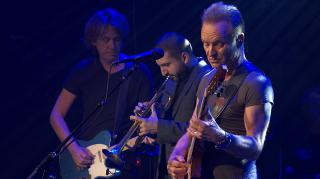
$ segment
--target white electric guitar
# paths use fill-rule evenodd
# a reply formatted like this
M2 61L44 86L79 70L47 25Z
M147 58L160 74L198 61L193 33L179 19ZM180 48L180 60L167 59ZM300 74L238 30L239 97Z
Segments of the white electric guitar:
M90 167L91 168L79 170L76 166L73 160L71 155L68 150L66 150L60 154L59 164L60 162L60 172L62 179L88 179L107 178L111 178L120 174L120 171L113 168L109 168L105 165L105 161L106 157L101 150L105 149L109 149L113 147L107 147L110 145L110 141L111 137L110 133L106 131L101 131L103 132L98 133L94 138L88 141L78 140L78 143L82 146L87 148L95 157L93 163Z

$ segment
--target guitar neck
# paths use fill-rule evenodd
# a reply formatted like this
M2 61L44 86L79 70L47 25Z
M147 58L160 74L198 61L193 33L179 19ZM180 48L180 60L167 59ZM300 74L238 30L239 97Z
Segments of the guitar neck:
M187 157L187 163L191 165L188 166L191 166L192 159L192 155L196 139L195 137L192 137L189 147ZM205 88L205 91L200 102L200 105L198 105L197 118L200 118L203 110L204 105L206 101L207 95L207 88Z
M207 100L207 96L211 94L216 90L218 85L224 80L225 72L226 71L221 68L218 68L216 72L206 88L205 87L203 95L197 106L197 112L196 114L198 119L201 119L203 110ZM187 164L190 164L188 165L187 178L189 179L193 176L192 169L192 162L193 152L196 141L196 137L192 136L191 141L188 149L187 160ZM195 175L200 175L200 176L202 175L199 172ZM200 165L202 164L197 164Z

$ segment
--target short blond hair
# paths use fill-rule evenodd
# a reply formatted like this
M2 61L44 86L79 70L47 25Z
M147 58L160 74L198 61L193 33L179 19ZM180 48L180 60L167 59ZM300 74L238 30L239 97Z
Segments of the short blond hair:
M244 21L240 12L236 6L224 4L223 2L212 3L207 9L205 9L203 14L202 17L202 23L206 22L217 23L215 22L225 21L230 23L235 31L235 32L240 33L244 33L245 28Z

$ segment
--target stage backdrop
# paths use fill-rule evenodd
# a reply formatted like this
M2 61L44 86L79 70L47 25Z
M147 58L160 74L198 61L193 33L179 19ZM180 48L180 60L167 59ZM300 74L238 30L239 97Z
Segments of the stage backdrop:
M130 21L131 31L124 47L124 52L131 55L153 48L155 42L162 33L169 31L175 31L183 34L190 39L197 56L204 56L200 36L200 17L204 9L214 1L210 0L100 0L57 1L41 0L22 1L12 0L1 3L0 17L1 21L0 35L1 39L1 63L0 67L1 99L0 115L1 121L1 153L2 157L1 178L25 178L43 158L59 144L58 140L49 124L49 114L55 100L61 89L61 85L65 76L73 65L89 55L82 41L83 28L87 19L94 11L108 7L117 9L126 15ZM272 171L259 170L263 178L289 177L296 176L303 178L314 177L319 171L319 152L319 118L319 97L320 79L319 74L320 48L320 0L300 0L296 1L288 0L229 0L225 3L233 3L238 6L243 14L246 24L246 37L245 44L247 57L267 74L272 80L275 93L275 103L266 148L259 161L259 167L264 169L272 167ZM157 84L161 83L162 79L159 74L159 69L153 61L146 64L151 68ZM69 121L79 118L80 114L75 108L69 117ZM70 126L75 126L71 121Z

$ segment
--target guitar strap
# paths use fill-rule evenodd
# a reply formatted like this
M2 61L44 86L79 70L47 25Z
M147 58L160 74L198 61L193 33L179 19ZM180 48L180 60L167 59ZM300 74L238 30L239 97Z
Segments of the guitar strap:
M234 97L240 87L244 81L244 79L256 68L249 62L244 62L237 68L236 72L231 78L228 83L233 85L229 85L226 90L225 88L226 96L225 101L222 107L218 109L221 109L217 111L213 114L214 119L216 119L216 120L220 117L222 113L228 105L233 97Z

